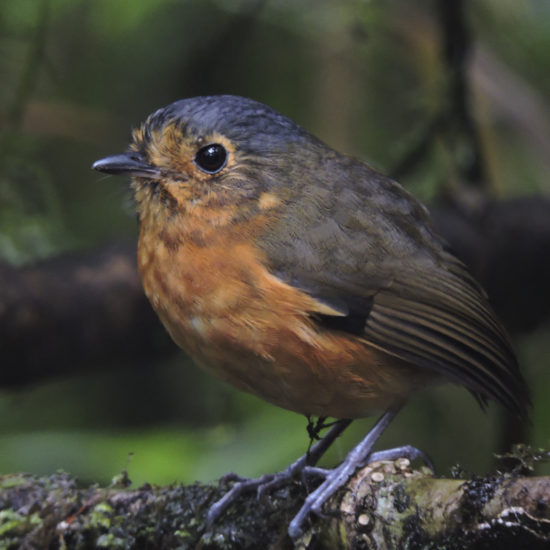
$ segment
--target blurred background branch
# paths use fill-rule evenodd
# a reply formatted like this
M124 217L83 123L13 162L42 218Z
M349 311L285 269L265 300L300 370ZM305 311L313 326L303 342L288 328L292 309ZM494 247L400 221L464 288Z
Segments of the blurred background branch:
M472 111L470 86L468 80L468 71L472 50L472 38L467 22L467 3L462 0L438 0L435 5L439 29L442 75L446 85L442 89L444 98L439 111L434 113L433 119L428 121L416 144L409 150L391 171L392 175L398 179L406 176L421 162L436 143L438 136L442 136L448 143L448 149L456 158L456 169L462 183L482 189L487 185L485 174L485 163L476 125ZM467 147L467 151L460 150Z
M45 48L47 36L50 12L50 0L40 0L37 12L37 19L33 36L30 42L28 52L28 56L24 63L23 63L19 81L16 87L12 102L8 109L8 123L14 131L20 127L24 113L34 91L42 64L43 64L45 56Z

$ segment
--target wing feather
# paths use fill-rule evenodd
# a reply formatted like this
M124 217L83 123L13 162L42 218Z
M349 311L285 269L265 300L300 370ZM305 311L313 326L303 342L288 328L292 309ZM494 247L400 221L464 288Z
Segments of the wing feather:
M491 336L485 327L473 321L469 323L458 315L452 316L446 312L424 304L418 304L409 300L397 300L392 296L389 301L393 305L385 304L385 293L382 292L374 298L374 305L365 323L364 336L367 341L384 350L418 365L438 371L448 378L501 402L509 408L521 413L523 409L520 389L521 381L515 358L508 343L502 341L500 334Z
M488 302L485 293L460 260L450 253L446 244L433 229L426 209L397 183L373 170L365 164L323 149L321 159L331 167L316 172L315 186L307 179L294 179L291 194L285 196L285 206L259 241L274 274L335 310L336 316L315 311L310 313L325 329L344 332L420 368L430 369L453 381L463 384L482 402L487 398L495 399L513 411L524 415L529 401L526 385L520 373L508 336Z

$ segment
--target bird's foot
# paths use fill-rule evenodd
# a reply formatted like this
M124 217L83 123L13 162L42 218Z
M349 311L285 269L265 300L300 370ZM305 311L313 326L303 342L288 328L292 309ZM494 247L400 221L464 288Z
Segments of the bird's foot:
M234 474L228 474L222 478L222 481L236 481L231 489L220 499L211 506L207 516L207 526L210 527L225 511L241 495L248 492L256 491L258 498L262 498L265 494L286 484L298 474L302 473L304 480L308 477L322 475L323 470L313 467L329 446L346 428L350 424L351 420L340 420L333 424L329 432L321 439L305 454L284 470L274 474L266 474L255 479L247 479Z
M291 522L288 529L288 533L293 540L298 539L303 533L303 525L310 513L322 516L322 508L326 501L341 487L345 484L357 469L371 463L387 460L394 460L405 457L411 461L421 459L433 471L433 464L429 457L418 449L409 445L371 453L366 456L362 453L364 440L351 451L341 465L331 470L325 470L320 468L304 467L302 474L316 474L324 477L324 481L313 492L309 494L298 513Z
M210 507L207 517L207 525L212 526L215 521L243 494L256 491L258 500L262 500L269 493L287 484L299 474L304 485L308 485L311 478L325 478L333 471L308 465L305 461L306 455L301 459L292 464L286 469L276 473L263 475L257 478L251 479L245 478L233 473L226 474L220 480L220 482L234 482L234 484L227 493Z
M303 483L307 486L309 480L315 477L324 479L320 485L308 495L302 507L289 525L288 532L292 539L296 540L302 535L304 523L310 513L322 515L322 506L340 487L344 485L357 469L369 463L384 460L395 460L399 458L407 458L412 461L420 458L433 470L432 461L421 451L411 446L405 446L371 453L372 447L398 410L392 409L383 414L368 434L348 455L341 465L331 471L314 466L328 447L349 424L349 420L339 420L323 438L314 445L311 450L283 471L273 474L267 474L255 479L246 479L234 474L224 476L223 481L235 482L232 488L220 499L211 506L207 516L207 527L211 527L218 518L244 493L255 491L260 499L267 493L287 484L298 475L302 476Z

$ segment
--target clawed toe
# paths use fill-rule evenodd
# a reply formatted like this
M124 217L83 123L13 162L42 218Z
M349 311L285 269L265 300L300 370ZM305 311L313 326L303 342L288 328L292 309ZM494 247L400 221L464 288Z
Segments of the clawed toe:
M228 492L220 499L213 504L210 508L207 517L207 526L210 527L239 496L244 493L255 490L258 490L262 485L270 482L273 476L271 475L265 475L255 479L248 479L235 476L238 480ZM227 480L226 476L224 476L223 481Z
M242 494L254 491L256 491L258 499L263 499L267 493L276 489L284 485L290 481L294 473L288 469L276 474L267 474L255 479L251 479L243 478L234 474L222 477L222 481L229 481L235 478L236 482L230 490L221 498L212 505L207 516L207 526L210 527Z
M331 470L323 468L310 466L305 466L301 473L302 482L306 485L308 478L319 477L326 478L328 474L329 474Z
M266 494L275 490L285 485L291 480L292 476L292 472L287 470L271 475L272 479L271 479L262 484L258 486L257 491L257 496L259 500L264 500Z
M434 466L432 461L428 455L419 449L410 445L406 445L398 447L375 452L369 455L367 461L368 464L379 461L386 460L395 460L399 458L408 458L411 462L418 459L422 460L433 472L434 470Z
M219 483L238 482L247 481L247 478L241 476L233 472L229 472L225 474L219 479Z

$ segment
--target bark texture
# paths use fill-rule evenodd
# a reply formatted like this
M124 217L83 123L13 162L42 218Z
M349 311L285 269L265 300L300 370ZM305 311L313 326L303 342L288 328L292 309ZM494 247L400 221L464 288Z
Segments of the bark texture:
M0 477L0 548L8 550L38 548L59 549L121 548L236 549L327 549L464 548L487 549L548 548L550 544L550 477L523 477L509 473L471 479L438 479L426 468L412 470L407 458L391 462L374 463L360 470L350 481L325 507L325 517L310 520L302 538L294 544L286 534L287 525L300 506L307 491L298 480L258 502L255 493L242 496L211 529L203 524L208 507L227 490L230 481L221 481L218 487L203 485L128 488L129 481L123 473L110 487L79 487L77 481L64 473L42 478L18 474Z

